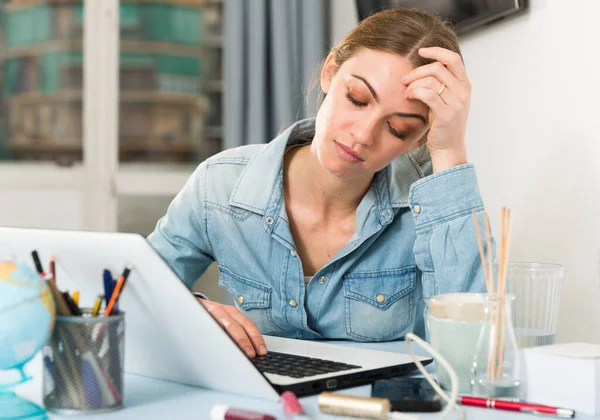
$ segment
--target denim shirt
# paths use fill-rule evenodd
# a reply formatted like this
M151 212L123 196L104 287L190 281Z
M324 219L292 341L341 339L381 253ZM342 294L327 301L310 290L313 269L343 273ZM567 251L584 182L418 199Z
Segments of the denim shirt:
M431 175L431 162L420 167L410 155L402 155L376 174L370 187L357 208L355 232L346 245L321 268L305 286L302 264L293 240L285 207L283 189L283 155L288 147L296 145L297 130L314 127L314 120L304 120L294 124L268 144L251 145L225 150L201 163L171 204L148 240L190 288L214 260L219 265L219 286L227 290L240 311L255 322L263 334L306 339L348 339L362 341L379 341L399 339L412 330L423 337L428 298L437 294L464 291L481 292L485 288L472 212L478 212L479 224L483 227L483 205L473 165L465 164Z

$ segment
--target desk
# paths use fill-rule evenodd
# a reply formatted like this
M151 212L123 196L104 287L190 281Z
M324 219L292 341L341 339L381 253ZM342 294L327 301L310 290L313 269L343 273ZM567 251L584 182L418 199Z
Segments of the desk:
M125 373L124 403L125 407L121 410L106 414L80 416L86 420L96 420L181 419L208 420L211 406L216 403L222 403L237 407L272 414L279 420L287 419L279 404L173 383L148 378ZM27 372L34 376L33 380L16 388L18 394L38 404L42 404L41 358L39 354L27 367ZM463 407L467 419L503 420L512 419L534 420L538 417L526 414L469 407ZM338 420L349 417L330 416L320 413L316 395L300 399L306 412L312 419L327 420ZM406 342L372 343L355 343L350 342L342 344L386 351L406 352ZM338 392L369 397L371 386L362 386ZM424 420L437 418L438 413L418 415ZM72 419L74 416L57 416L49 413L50 419ZM587 420L600 418L577 414L576 419ZM458 419L457 413L452 413L447 419Z

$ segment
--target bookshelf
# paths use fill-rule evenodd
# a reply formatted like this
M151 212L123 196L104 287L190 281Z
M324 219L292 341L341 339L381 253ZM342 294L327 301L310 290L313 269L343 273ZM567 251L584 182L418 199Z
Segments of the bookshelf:
M223 133L221 109L223 88L221 62L222 52L222 0L122 0L119 5L120 31L119 96L119 162L198 162L221 150ZM21 160L50 160L62 166L72 165L82 159L83 47L83 0L11 0L3 4L0 58L4 63L1 79L2 91L2 108L0 112L0 159Z

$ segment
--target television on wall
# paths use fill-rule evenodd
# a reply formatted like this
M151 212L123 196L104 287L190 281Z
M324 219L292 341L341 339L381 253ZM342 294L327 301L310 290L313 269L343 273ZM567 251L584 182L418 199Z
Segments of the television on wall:
M527 0L356 0L359 21L382 9L393 7L407 7L420 9L432 13L448 20L452 25L457 34L462 34L484 25L524 11L528 6Z

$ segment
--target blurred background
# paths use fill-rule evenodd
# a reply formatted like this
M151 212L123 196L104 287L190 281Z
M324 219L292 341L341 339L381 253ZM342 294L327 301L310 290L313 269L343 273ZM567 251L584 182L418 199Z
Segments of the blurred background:
M0 35L2 99L0 103L0 160L7 164L5 176L15 182L15 188L26 177L28 192L18 188L3 195L12 203L10 213L1 218L3 224L68 228L102 229L149 233L182 183L197 164L223 148L222 99L223 6L221 1L34 1L0 1ZM113 195L91 200L95 203L117 201L110 209L115 214L94 220L83 196L87 169L98 172L88 174L93 178L112 178ZM85 132L86 123L104 125L101 133ZM44 210L32 204L46 202ZM86 108L96 116L84 114ZM112 96L104 93L115 88ZM85 71L86 63L94 67ZM85 75L92 76L84 84Z
M600 298L600 146L597 126L600 92L600 59L595 53L600 35L600 2L593 0L509 0L1 0L0 9L0 225L149 233L199 162L222 150L250 143L266 143L295 120L315 114L305 100L308 84L331 47L362 19L383 7L407 5L428 10L450 19L460 35L461 46L473 91L467 139L470 160L476 164L482 192L494 225L498 227L500 207L509 206L515 214L512 260L562 263L566 267L557 341L600 340L600 316L595 308ZM216 300L227 300L216 285L216 271L214 265L195 287Z

